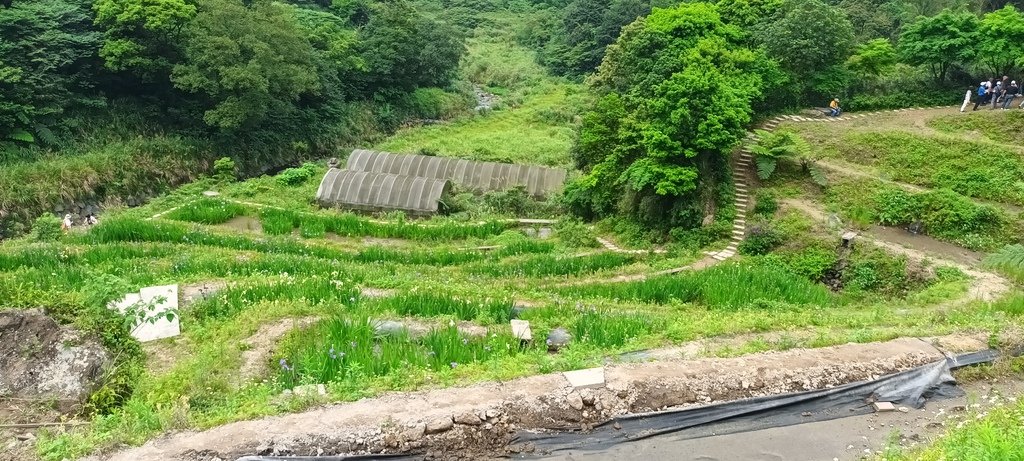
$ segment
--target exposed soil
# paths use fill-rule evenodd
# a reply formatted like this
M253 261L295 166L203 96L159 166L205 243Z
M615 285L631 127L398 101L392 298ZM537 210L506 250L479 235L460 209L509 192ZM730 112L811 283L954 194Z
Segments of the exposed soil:
M890 342L759 354L735 358L623 364L605 367L606 389L574 391L560 374L534 376L503 383L489 383L468 387L400 393L283 416L233 423L205 431L174 434L102 459L142 461L172 459L201 460L228 459L247 454L316 455L418 451L433 459L479 459L520 451L531 451L531 447L511 444L513 433L524 428L587 428L616 415L828 387L873 378L939 360L944 354L929 343L915 339L898 339Z
M312 317L293 319L283 319L274 323L262 325L257 332L242 342L248 348L242 352L242 363L239 373L241 383L259 377L267 370L269 361L280 339L291 330L312 324L318 318Z
M262 225L258 219L250 216L238 216L218 226L232 230L238 231L262 233Z

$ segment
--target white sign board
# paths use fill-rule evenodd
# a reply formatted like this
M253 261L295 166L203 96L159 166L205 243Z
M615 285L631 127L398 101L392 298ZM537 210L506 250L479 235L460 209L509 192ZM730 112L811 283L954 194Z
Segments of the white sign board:
M138 294L134 293L127 294L123 299L113 304L113 307L123 314L133 307L146 309L144 320L140 320L133 329L131 335L142 343L180 335L180 322L177 314L178 306L178 285L143 288ZM175 312L172 321L165 316L153 321L149 321L167 311Z

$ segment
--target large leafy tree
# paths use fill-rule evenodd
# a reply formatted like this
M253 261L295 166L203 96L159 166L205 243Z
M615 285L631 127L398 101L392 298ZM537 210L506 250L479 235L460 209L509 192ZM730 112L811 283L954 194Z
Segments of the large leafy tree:
M420 87L446 86L453 78L464 49L461 37L454 28L418 14L410 4L403 0L389 0L376 6L367 24L360 30L358 49L360 57L365 64L366 72L362 78L362 84L368 95L384 90L410 91Z
M981 21L979 29L980 36L977 59L987 64L994 73L1004 75L1010 73L1018 62L1024 59L1024 15L1012 5L1008 5L1003 8L986 14Z
M651 0L572 0L560 13L561 18L544 49L541 56L544 63L557 74L569 76L581 76L594 71L601 62L607 46L614 42L624 26L649 13L652 7Z
M758 27L755 36L771 56L779 61L781 65L791 76L792 87L803 102L816 101L834 90L838 76L854 45L854 35L852 26L842 11L819 0L785 0L774 14L763 21Z
M0 8L0 64L0 141L13 139L24 142L31 142L40 139L51 142L56 140L52 132L66 110L76 105L95 105L101 102L92 91L98 61L97 54L101 36L92 29L92 18L86 1L78 0L38 0L12 3L9 8Z
M598 102L585 114L573 156L586 174L568 188L567 197L574 210L588 216L601 216L619 212L646 224L660 227L697 226L702 217L701 189L712 186L724 170L727 154L741 135L751 116L751 102L761 95L774 68L766 57L741 45L742 30L724 23L713 5L698 2L669 9L655 9L652 14L626 27L617 42L610 47L592 84L599 96Z
M195 0L96 0L93 6L96 14L96 24L104 31L104 39L100 53L109 69L116 71L128 71L134 76L145 82L165 83L173 66L181 60L181 45L184 27L196 16Z
M976 48L979 37L979 21L976 15L966 12L954 12L950 10L945 10L935 16L921 17L906 27L900 38L899 49L905 61L910 64L928 66L935 80L940 83L945 81L950 68L955 64L971 62L976 54Z
M174 67L172 78L176 86L186 91L203 95L207 105L203 118L208 125L229 131L244 128L255 128L271 119L291 116L301 95L314 92L319 88L312 47L301 32L291 11L285 6L265 0L254 0L251 6L243 5L241 0L204 0L195 19L190 23L184 48L185 62Z

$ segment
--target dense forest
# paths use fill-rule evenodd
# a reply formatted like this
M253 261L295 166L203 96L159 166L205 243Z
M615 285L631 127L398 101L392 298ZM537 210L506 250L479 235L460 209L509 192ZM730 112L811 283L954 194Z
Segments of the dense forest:
M972 82L1018 71L1024 57L1024 17L1011 1L925 0L727 0L679 3L662 0L297 0L6 0L0 4L0 161L0 236L20 233L35 216L81 198L123 197L161 190L209 170L215 158L230 156L244 175L268 171L305 159L334 155L338 149L392 131L412 120L452 118L473 111L473 85L492 86L458 70L466 60L466 38L494 26L487 12L509 12L516 46L528 47L550 74L585 84L594 105L580 108L574 161L584 174L569 186L564 201L569 209L589 219L618 215L655 228L697 228L726 180L725 155L756 115L824 104L839 96L849 110L955 102Z

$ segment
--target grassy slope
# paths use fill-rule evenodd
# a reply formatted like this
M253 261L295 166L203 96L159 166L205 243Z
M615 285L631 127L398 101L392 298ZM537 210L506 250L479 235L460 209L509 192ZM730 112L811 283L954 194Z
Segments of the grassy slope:
M495 13L488 16L492 29L480 29L468 42L468 54L462 65L462 78L498 95L500 101L497 110L439 125L424 126L406 129L376 145L375 149L405 153L430 152L440 155L482 160L569 167L569 153L574 133L573 124L577 115L587 98L580 85L550 76L545 69L536 63L534 52L514 42L515 18L505 13Z
M552 357L538 350L461 365L454 369L410 369L379 375L354 375L329 383L331 400L350 400L387 391L497 379L592 366L609 354L716 336L775 331L794 331L770 342L756 339L714 352L729 355L763 350L881 340L912 334L929 335L961 330L964 324L983 329L996 328L1003 318L999 312L967 306L937 311L934 303L964 293L963 282L939 283L904 299L831 296L821 303L823 288L775 275L764 280L773 288L738 295L730 286L752 283L738 265L739 279L730 281L730 270L690 276L705 291L690 302L658 300L667 290L682 293L691 289L665 287L666 281L576 290L556 287L568 277L581 279L647 270L669 256L589 265L561 264L576 251L559 245L534 255L485 255L446 262L445 254L465 254L460 248L491 244L508 245L507 236L440 243L407 241L380 260L364 260L360 254L374 245L358 238L334 240L237 235L217 226L200 226L182 243L162 242L162 234L145 228L190 228L165 220L121 226L117 216L108 216L103 226L90 234L47 245L9 241L0 253L0 287L33 287L0 296L12 305L47 305L46 293L69 293L72 304L90 290L90 280L99 274L113 274L135 287L155 284L227 279L238 286L215 299L182 312L183 336L156 349L175 363L168 369L147 372L140 377L135 393L121 409L79 432L43 437L40 448L47 459L79 456L112 443L139 443L164 430L208 427L230 421L299 410L313 402L277 399L285 382L270 362L263 365L270 379L243 383L237 375L246 338L264 325L289 318L329 317L342 308L348 317L401 318L393 305L361 300L351 290L358 285L398 289L400 293L436 293L470 300L527 298L543 307L525 313L538 337L559 326L621 332L616 340L583 341L567 354ZM123 215L145 216L187 199L185 193ZM439 326L456 317L426 311L418 315L425 322ZM316 177L304 184L276 190L284 197L307 193ZM478 316L477 323L507 335L508 326ZM576 300L603 313L597 318L575 307ZM523 267L544 268L533 276L522 273ZM192 197L212 184L190 186ZM642 316L640 323L618 315ZM891 308L893 302L903 306L901 312Z
M918 206L926 206L919 214L932 236L970 249L990 251L1003 245L1019 241L1022 222L1017 207L1024 198L1024 149L1017 145L998 143L970 133L944 133L928 127L955 119L960 123L988 125L1016 117L1011 111L992 114L950 115L946 109L886 114L834 124L804 123L785 124L780 128L795 131L811 143L813 157L834 166L828 171L829 185L823 189L809 182L805 174L790 166L783 166L768 185L781 195L800 196L825 203L845 221L860 227L886 222L900 206L891 197L903 192L902 184L911 189ZM972 224L968 227L958 226L960 222Z

